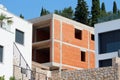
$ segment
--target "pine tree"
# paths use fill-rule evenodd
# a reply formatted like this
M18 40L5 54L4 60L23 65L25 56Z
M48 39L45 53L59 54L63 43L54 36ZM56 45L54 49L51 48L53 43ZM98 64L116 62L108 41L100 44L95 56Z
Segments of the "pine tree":
M20 13L20 18L24 19L24 16L21 14Z
M42 7L40 15L41 16L45 15L50 14L50 12Z
M62 10L55 10L54 13L65 17L71 19L73 19L73 12L72 7L67 7L69 8L65 8Z
M104 12L106 12L104 1L101 6L101 10Z
M104 2L101 4L100 17L103 17L107 15Z
M113 3L113 13L116 14L117 12L117 5L115 1Z
M98 19L100 16L100 4L99 0L92 0L92 12L91 10L92 16L92 25L93 27L96 22L97 24Z
M77 7L75 8L75 12L74 16L76 16L74 18L75 20L84 24L88 24L88 13L89 15L87 3L83 0L78 0Z

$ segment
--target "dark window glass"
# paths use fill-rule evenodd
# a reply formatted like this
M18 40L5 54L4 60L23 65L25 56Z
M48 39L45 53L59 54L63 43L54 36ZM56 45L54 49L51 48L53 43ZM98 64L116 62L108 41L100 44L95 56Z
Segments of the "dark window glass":
M3 62L3 46L0 46L0 62Z
M16 30L16 39L15 40L17 43L24 44L24 32L20 31L21 30Z
M83 51L81 51L81 61L84 61L85 63L85 52Z
M118 51L120 48L120 30L115 30L113 31L106 32L104 33L100 33L99 36L99 54L101 54L111 52Z
M91 34L91 40L95 41L94 40L94 34Z
M81 41L82 37L82 31L77 29L75 29L75 37L76 39L80 39Z
M107 59L105 60L100 60L99 63L99 67L103 67L112 66L112 59Z

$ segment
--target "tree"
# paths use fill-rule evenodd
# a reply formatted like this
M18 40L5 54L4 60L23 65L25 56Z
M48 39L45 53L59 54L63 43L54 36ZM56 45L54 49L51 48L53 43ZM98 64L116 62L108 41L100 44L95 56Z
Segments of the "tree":
M55 10L54 13L65 17L71 19L73 19L73 12L72 7L67 7L69 8L65 8L61 11L62 10Z
M3 27L3 24L5 24L4 20L8 21L7 22L7 24L12 24L14 22L10 19L13 17L6 17L6 15L2 14L0 14L0 27Z
M75 20L84 24L88 24L88 15L89 15L87 3L83 0L78 0L77 5L76 9L75 7L75 12L74 17L75 15L74 20Z
M41 16L45 15L50 14L50 12L42 7L40 15Z
M113 3L113 13L116 14L117 12L117 5L115 1Z
M99 21L97 20L100 16L100 4L99 0L92 0L92 11L91 9L92 17L92 26L95 26L93 25Z
M61 15L61 10L55 10L54 13L60 15Z
M21 14L20 13L20 18L24 19L24 16Z
M101 6L101 10L104 12L106 12L104 1Z
M107 15L104 2L101 4L100 17L103 17Z

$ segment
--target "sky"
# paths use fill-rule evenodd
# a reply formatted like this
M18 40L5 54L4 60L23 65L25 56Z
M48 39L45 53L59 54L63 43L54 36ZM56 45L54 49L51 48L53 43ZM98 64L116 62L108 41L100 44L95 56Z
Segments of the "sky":
M72 7L74 10L77 4L77 0L0 0L0 4L3 4L8 10L10 12L18 16L21 14L26 18L24 19L30 19L35 18L40 16L40 12L42 7L48 10L52 13L55 11L53 10L61 10L65 8L66 7L72 6ZM108 11L112 11L113 3L113 1L116 1L118 9L120 9L120 0L100 0L101 3L104 2L106 7L107 12ZM91 8L92 0L86 0L90 11Z

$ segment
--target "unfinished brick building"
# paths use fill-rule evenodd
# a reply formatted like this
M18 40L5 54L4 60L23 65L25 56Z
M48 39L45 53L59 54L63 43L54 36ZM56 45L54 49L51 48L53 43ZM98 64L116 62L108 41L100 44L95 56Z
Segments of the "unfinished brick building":
M33 43L32 48L33 46L32 60L41 64L49 67L51 71L52 70L55 70L60 68L63 69L73 69L94 68L95 66L95 59L94 42L94 30L93 28L83 24L77 22L63 17L55 14L51 14L44 16L30 20L33 24Z

